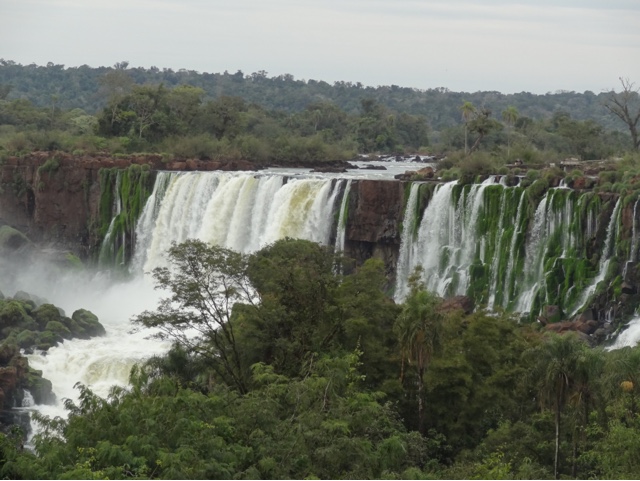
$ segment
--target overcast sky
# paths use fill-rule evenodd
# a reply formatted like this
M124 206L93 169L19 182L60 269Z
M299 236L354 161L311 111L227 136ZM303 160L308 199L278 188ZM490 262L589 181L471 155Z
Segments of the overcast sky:
M456 91L496 90L506 93L526 91L536 93L563 90L600 92L618 87L621 76L640 84L640 0L242 0L0 0L0 58L21 63L108 66L125 59L135 66L196 70L202 72L244 71L245 75L265 69L270 77L288 73L299 79L360 82L373 86L393 84L421 89L443 87Z

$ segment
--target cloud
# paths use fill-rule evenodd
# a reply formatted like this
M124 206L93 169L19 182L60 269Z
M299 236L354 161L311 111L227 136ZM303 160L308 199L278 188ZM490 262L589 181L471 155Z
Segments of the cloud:
M180 68L211 72L243 70L248 73L264 69L274 75L290 73L301 79L360 81L366 85L393 84L423 88L445 86L453 89L524 90L597 89L612 85L619 74L640 79L640 67L631 61L640 49L640 2L628 0L542 0L534 1L493 0L431 1L407 0L222 0L4 0L2 8L15 20L0 31L1 56L21 62L109 65L126 58L132 65Z

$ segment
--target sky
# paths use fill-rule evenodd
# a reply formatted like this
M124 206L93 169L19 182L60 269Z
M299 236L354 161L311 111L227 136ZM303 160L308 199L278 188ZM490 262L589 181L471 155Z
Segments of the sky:
M547 93L561 90L598 93L620 88L620 76L640 84L640 0L0 0L0 58L24 64L64 64L67 68L86 64L94 68L127 61L133 66L195 70L199 72L267 72L269 77L291 73L296 79L359 82L367 86L392 85L422 89L443 87L462 92L486 91Z

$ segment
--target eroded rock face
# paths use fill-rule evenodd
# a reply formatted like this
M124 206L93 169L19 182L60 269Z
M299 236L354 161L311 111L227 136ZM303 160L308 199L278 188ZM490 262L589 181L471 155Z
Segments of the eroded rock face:
M360 180L352 184L348 210L347 230L345 237L345 254L354 259L360 264L369 258L378 258L384 262L386 275L389 280L389 288L394 285L396 268L400 242L402 213L404 198L404 184L400 182L369 180Z
M368 242L384 242L399 245L400 239L400 224L402 217L402 212L404 196L404 184L398 182L367 180L354 182L351 188L352 194L350 198L349 213L346 236L348 240Z
M78 158L69 155L43 152L37 152L22 158L10 157L0 169L0 218L29 237L32 241L46 241L51 243L78 246L86 253L89 243L89 233L90 219L97 215L100 192L98 170L114 162L97 159Z

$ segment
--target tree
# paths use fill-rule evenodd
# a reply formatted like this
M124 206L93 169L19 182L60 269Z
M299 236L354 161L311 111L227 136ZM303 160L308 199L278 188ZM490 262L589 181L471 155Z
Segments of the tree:
M475 107L472 103L468 101L464 101L464 102L460 108L462 115L462 119L464 123L465 127L464 133L465 145L465 154L469 154L468 143L468 125L470 121L476 113L477 111Z
M633 148L637 150L640 149L640 137L638 133L638 124L640 120L640 105L639 90L634 88L634 83L625 78L619 77L623 90L619 93L611 92L606 100L604 104L605 108L616 116L626 124L631 135Z
M145 85L142 86L134 86L131 94L127 97L127 101L131 109L136 115L135 125L138 131L138 137L141 139L145 130L146 130L156 123L156 115L159 109L165 91L162 85L157 87Z
M507 125L507 158L511 157L510 156L510 149L511 139L510 139L513 128L518 118L518 111L516 107L512 106L508 106L502 113L502 118Z
M207 103L202 110L198 125L207 132L212 133L216 138L221 139L226 136L230 138L234 138L243 131L244 127L242 120L242 113L247 111L247 107L245 102L241 97L221 96L215 100Z
M193 353L203 358L222 380L242 393L247 392L247 372L242 362L231 317L233 305L237 303L251 305L260 300L246 276L246 258L240 254L217 246L209 246L198 240L189 240L179 245L173 245L168 252L169 267L156 268L153 273L157 288L169 291L171 296L161 300L156 311L146 311L134 318L134 323L160 330L158 337L171 340Z
M443 317L442 313L438 310L441 300L438 296L425 290L423 284L417 281L419 273L415 273L410 281L411 289L393 328L399 341L402 357L402 365L401 378L404 377L404 361L415 368L416 374L419 430L423 431L424 417L424 375L430 364L434 354L439 348L441 344L441 336Z
M129 94L134 83L132 79L126 71L126 67L128 66L128 62L119 62L114 65L114 68L99 78L100 87L99 91L107 100L107 105L111 115L111 129L113 127L119 107L120 102Z
M584 383L590 378L584 376L584 370L582 366L588 347L575 335L570 333L563 335L551 334L544 342L526 353L533 362L531 374L536 383L542 406L550 406L554 413L555 431L554 476L557 480L559 475L560 425L562 411L571 396L585 389Z
M192 126L194 120L198 113L202 99L205 93L203 89L187 85L180 85L169 91L167 98L167 102L169 110L174 117L176 121L180 123L182 128L180 130L185 131Z
M467 123L469 130L478 134L478 136L468 153L471 153L478 149L483 138L493 130L498 130L502 127L500 123L494 119L491 118L491 110L484 108L481 111L477 112L472 120Z

